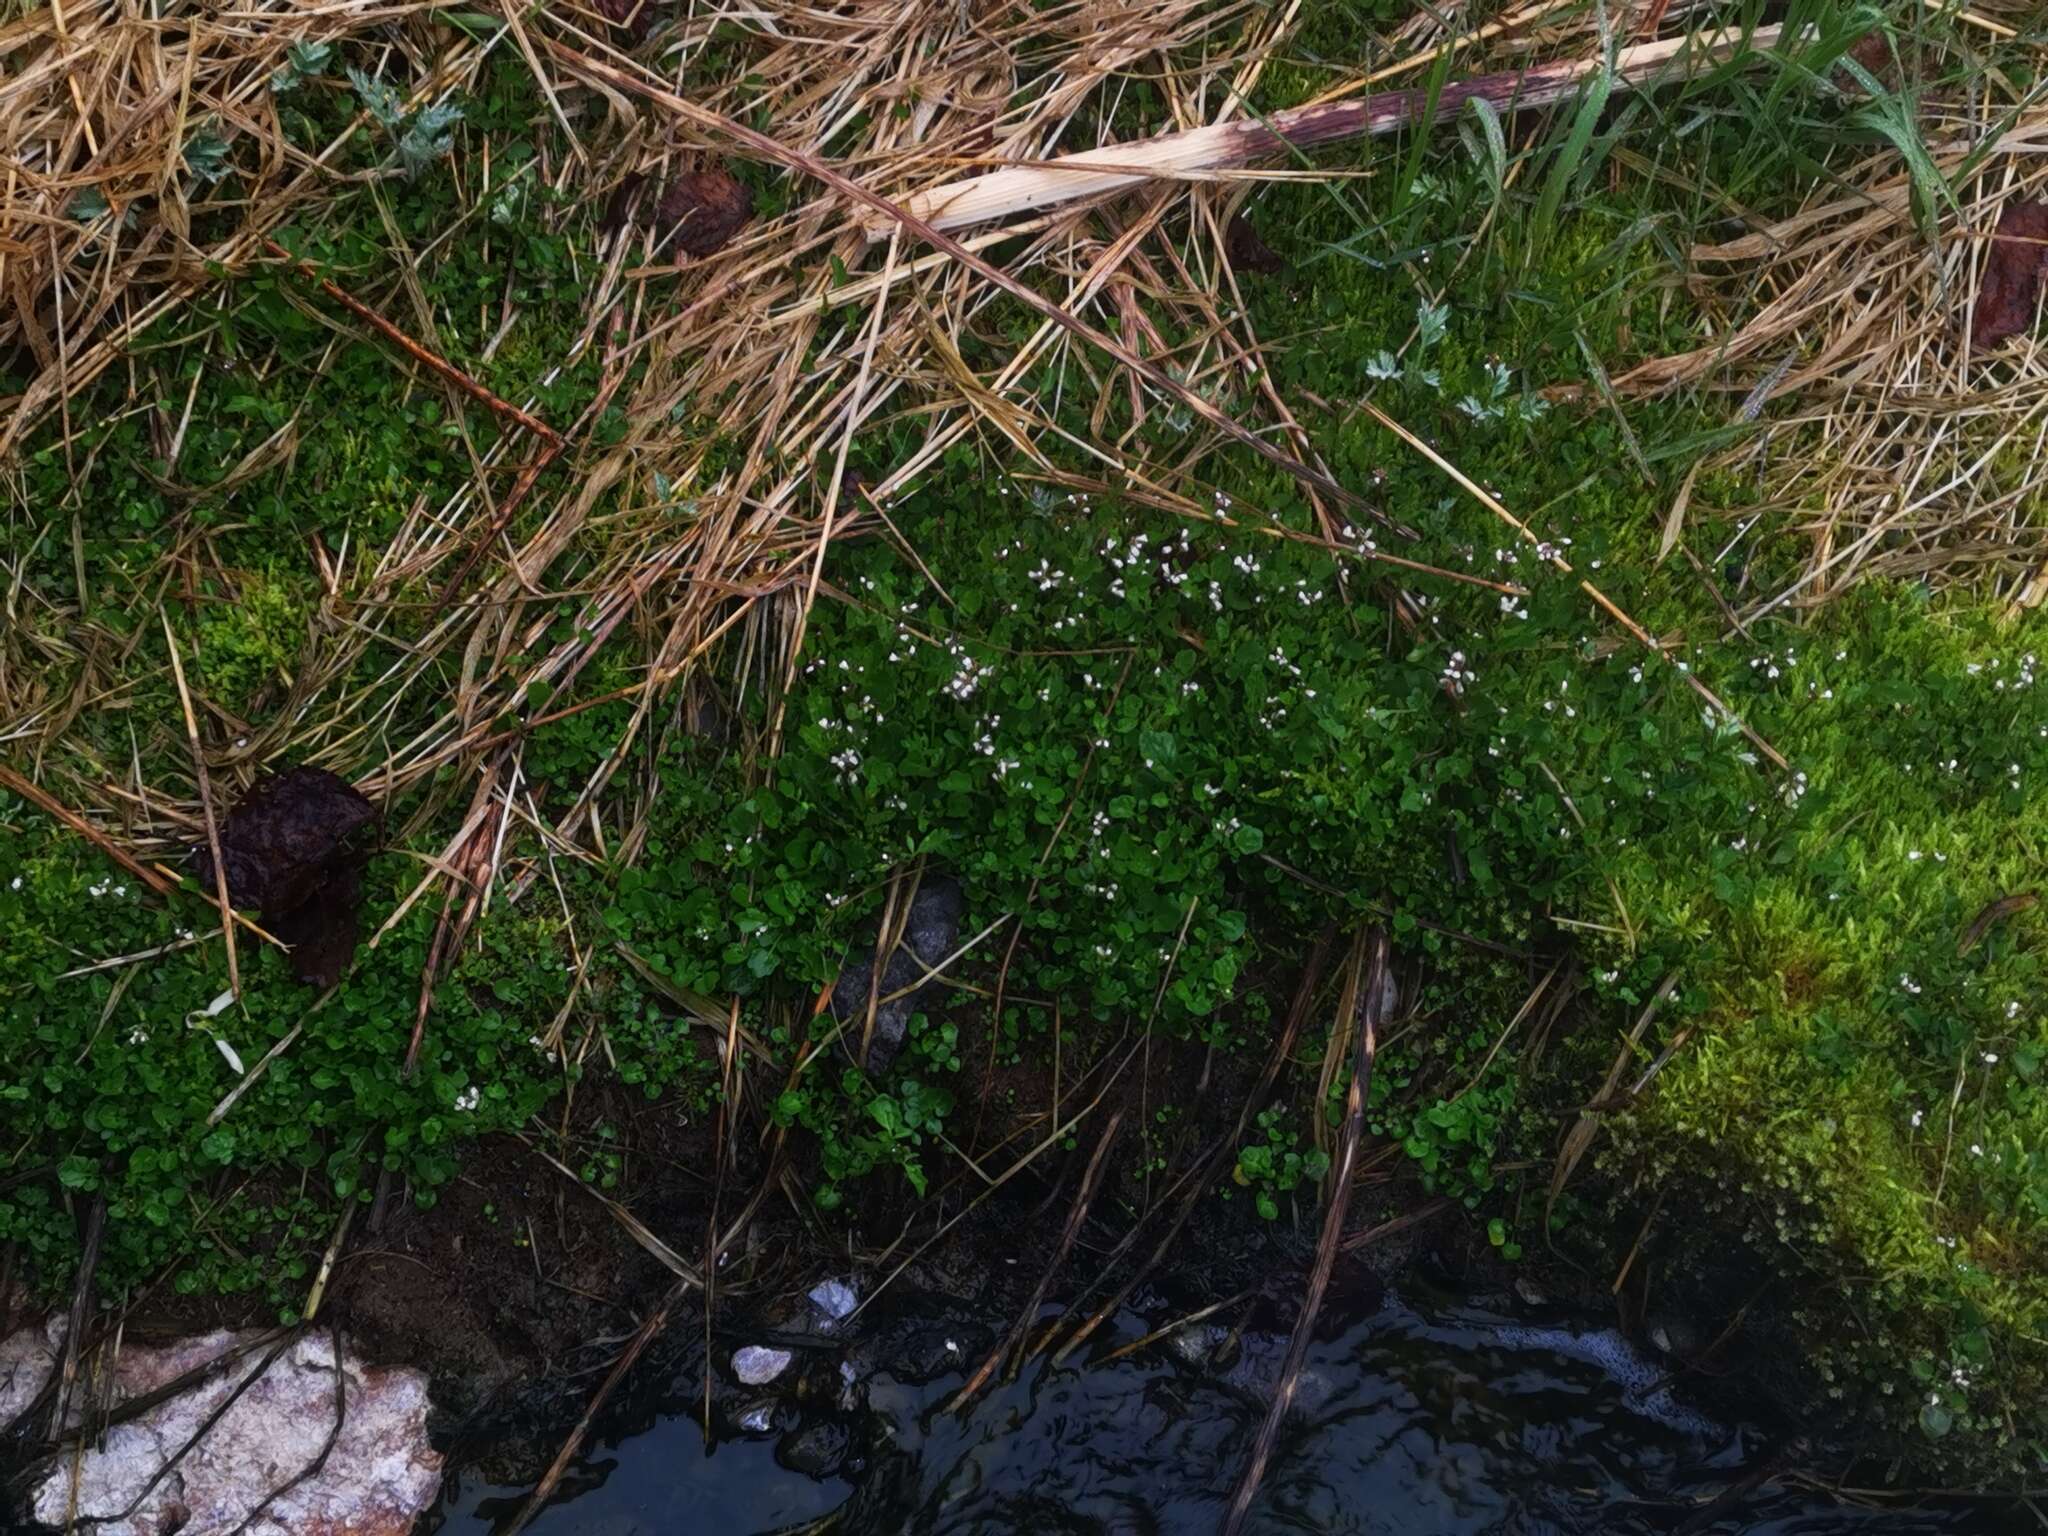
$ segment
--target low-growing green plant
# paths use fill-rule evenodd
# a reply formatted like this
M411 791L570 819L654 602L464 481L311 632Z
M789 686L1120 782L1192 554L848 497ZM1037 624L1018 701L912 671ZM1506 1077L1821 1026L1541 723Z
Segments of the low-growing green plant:
M1330 1163L1327 1153L1313 1146L1301 1147L1300 1137L1287 1126L1291 1117L1286 1110L1278 1107L1261 1111L1257 1118L1257 1138L1240 1147L1231 1178L1238 1185L1252 1190L1256 1210L1266 1221L1276 1220L1280 1213L1279 1198L1293 1193L1299 1185L1316 1186L1328 1172Z
M959 1052L959 1026L952 1020L932 1020L919 1013L911 1016L907 1025L911 1056L925 1076L959 1071L962 1061Z
M1494 1087L1479 1087L1417 1107L1405 1117L1407 1128L1401 1138L1402 1149L1418 1166L1424 1189L1449 1195L1475 1209L1494 1184L1492 1164L1505 1116L1515 1097L1515 1081L1504 1073Z
M459 1144L482 1131L519 1127L552 1091L560 1072L529 1043L562 996L534 982L535 933L520 941L517 921L486 921L484 951L463 960L445 985L414 1076L401 1073L405 1042L391 1021L410 1016L433 919L423 911L402 923L323 1006L307 1009L308 995L274 950L244 951L241 1004L215 1006L224 983L218 946L194 946L177 916L19 802L0 796L0 964L15 1077L0 1094L0 1127L55 1173L0 1192L0 1241L17 1241L51 1282L77 1250L76 1202L104 1199L107 1223L99 1277L110 1295L172 1267L180 1291L263 1289L285 1307L311 1253L330 1236L338 1201L369 1201L380 1173L389 1171L425 1205L456 1172ZM266 1070L229 1103L247 1069L275 1048ZM137 954L126 967L91 969L98 960ZM561 973L551 940L540 942L555 976Z
M912 1190L922 1196L929 1186L922 1153L927 1137L939 1137L954 1103L950 1090L906 1076L896 1078L885 1092L856 1068L848 1067L833 1085L814 1081L781 1093L772 1112L780 1126L800 1125L816 1138L823 1180L812 1193L819 1208L832 1210L844 1202L846 1185L884 1167L899 1170Z
M240 590L203 612L193 653L193 672L206 695L234 710L244 710L261 688L287 683L306 640L306 612L303 597L290 583L254 573L241 582Z

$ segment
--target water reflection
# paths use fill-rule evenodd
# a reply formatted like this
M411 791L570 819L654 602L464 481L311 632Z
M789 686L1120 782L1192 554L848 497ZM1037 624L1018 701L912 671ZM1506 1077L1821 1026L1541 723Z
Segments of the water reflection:
M814 1526L837 1532L956 1536L1024 1532L1055 1536L1191 1536L1216 1530L1242 1468L1285 1343L1277 1332L1199 1331L1117 1360L1104 1357L1145 1331L1147 1320L1132 1314L1092 1354L1054 1370L1040 1361L957 1416L940 1412L974 1353L949 1337L972 1325L899 1317L894 1331L881 1319L843 1348L809 1354L773 1399L756 1393L723 1409L730 1432L706 1450L694 1381L637 1401L609 1441L596 1438L552 1505L529 1529L537 1536L739 1536ZM1752 1428L1715 1422L1671 1389L1661 1368L1613 1334L1389 1297L1372 1312L1324 1322L1248 1529L1258 1532L1412 1536L1673 1536L1768 1449ZM1728 1536L1981 1536L2019 1527L1989 1504L1877 1512L1840 1506L1816 1493L1764 1487L1698 1530ZM481 1485L455 1468L439 1529L451 1536L482 1536L509 1523L527 1491ZM945 1333L944 1352L914 1341ZM841 1363L852 1364L858 1384L847 1389Z

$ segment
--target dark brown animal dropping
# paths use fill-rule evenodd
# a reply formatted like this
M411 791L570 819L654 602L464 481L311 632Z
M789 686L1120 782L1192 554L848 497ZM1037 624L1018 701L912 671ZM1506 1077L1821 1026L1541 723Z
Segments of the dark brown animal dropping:
M1265 242L1245 216L1241 213L1231 217L1226 230L1226 251L1232 267L1238 270L1255 272L1265 275L1278 275L1287 269L1287 262Z
M230 902L239 909L255 909L280 939L293 946L294 971L304 980L327 986L338 980L357 944L356 910L360 900L359 870L365 854L363 832L378 820L376 809L344 779L321 769L295 766L256 785L220 825L219 837ZM216 877L210 849L203 845L196 849L197 877L203 889L213 891Z
M752 190L720 165L680 175L667 185L655 209L658 228L674 228L674 248L691 257L706 258L721 249L750 221L754 210Z

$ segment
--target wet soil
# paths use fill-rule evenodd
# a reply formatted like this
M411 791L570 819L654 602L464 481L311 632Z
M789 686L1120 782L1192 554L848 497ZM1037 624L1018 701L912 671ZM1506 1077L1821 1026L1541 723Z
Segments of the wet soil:
M823 1276L843 1277L874 1311L875 1335L899 1377L955 1372L995 1347L1044 1280L1101 1129L1120 1110L1123 1125L1101 1185L1050 1292L1063 1307L1100 1308L1128 1281L1137 1285L1104 1334L1125 1328L1132 1304L1169 1318L1233 1297L1235 1326L1283 1339L1295 1316L1320 1210L1308 1187L1267 1223L1227 1176L1264 1065L1256 1049L1213 1053L1199 1043L1156 1040L1112 1080L1106 1066L1128 1042L1065 1040L1058 1078L1035 1047L1015 1066L991 1056L986 1033L971 1016L962 1020L954 1134L973 1160L926 1149L934 1185L923 1201L887 1172L849 1186L848 1207L823 1217L808 1200L822 1178L803 1145L773 1166L758 1126L741 1129L722 1188L713 1186L719 1121L592 1074L526 1138L489 1137L470 1148L461 1173L424 1208L404 1186L383 1189L340 1256L320 1317L338 1324L367 1362L421 1367L431 1377L437 1439L473 1477L500 1487L530 1486L545 1469L635 1331L675 1280L606 1202L615 1202L689 1263L701 1265L710 1238L773 1176L743 1236L714 1271L713 1297L687 1296L606 1413L606 1435L631 1437L678 1411L669 1394L652 1401L631 1383L686 1383L698 1419L732 1428L751 1401L723 1364L741 1343L791 1347L800 1364L785 1404L836 1391L835 1366L812 1359L803 1297ZM1650 1238L1623 1285L1544 1253L1503 1265L1478 1224L1422 1188L1396 1148L1368 1149L1353 1225L1373 1241L1340 1261L1328 1306L1333 1317L1357 1319L1388 1284L1439 1286L1608 1321L1636 1341L1664 1340L1677 1370L1709 1397L1748 1397L1745 1418L1759 1418L1756 1365L1797 1354L1772 1345L1753 1272L1693 1234ZM131 1308L123 1326L143 1338L276 1321L252 1299L181 1298L162 1284ZM993 1189L992 1181L1098 1092L1102 1099L1074 1133ZM1176 1180L1221 1150L1185 1222L1153 1263L1179 1201ZM846 1451L822 1444L795 1453L836 1463Z

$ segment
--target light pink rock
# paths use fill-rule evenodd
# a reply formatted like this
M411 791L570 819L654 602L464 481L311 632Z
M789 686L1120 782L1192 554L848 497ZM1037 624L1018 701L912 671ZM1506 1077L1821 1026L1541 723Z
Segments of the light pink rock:
M62 1319L52 1317L45 1325L20 1329L0 1342L0 1431L10 1427L31 1405L54 1369L63 1331Z
M97 1536L225 1536L247 1523L245 1536L405 1536L438 1492L442 1460L427 1441L427 1380L416 1370L368 1368L342 1353L344 1399L337 1433L336 1358L328 1335L313 1332L295 1341L264 1370L272 1345L257 1347L204 1381L131 1421L115 1426L78 1462L76 1492L69 1458L36 1489L32 1512L42 1523L62 1528L69 1514L92 1519ZM125 1347L114 1374L115 1399L133 1399L221 1355L248 1336L219 1332L157 1348ZM21 1391L6 1375L7 1362L18 1357L24 1386L34 1367L36 1347L18 1334L0 1347L0 1411ZM143 1489L231 1396L236 1400L138 1504ZM24 1330L42 1343L42 1375L49 1371L49 1330ZM313 1472L331 1435L332 1448Z

